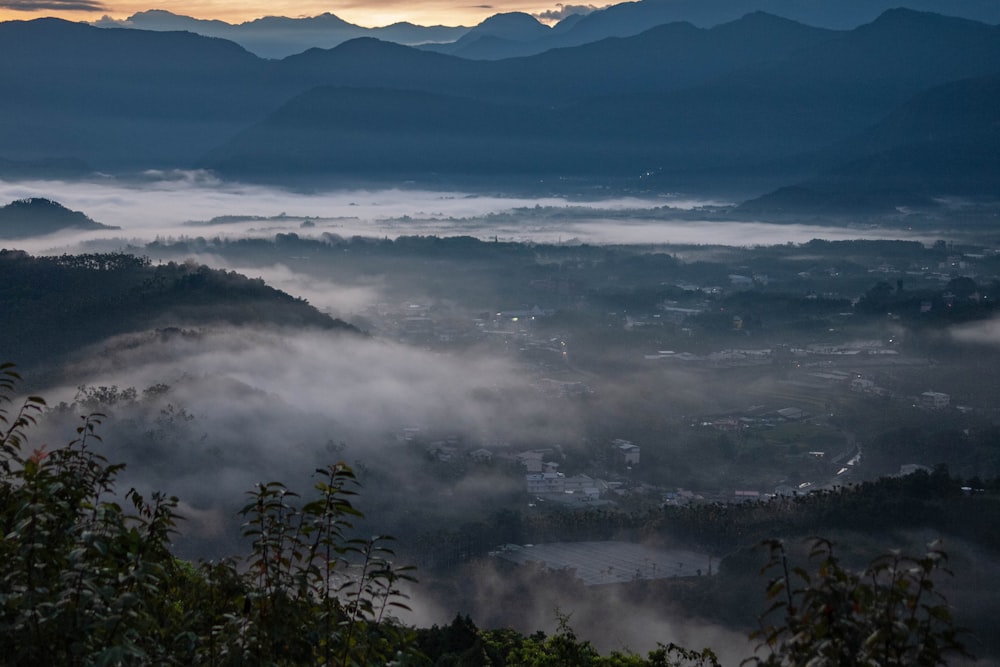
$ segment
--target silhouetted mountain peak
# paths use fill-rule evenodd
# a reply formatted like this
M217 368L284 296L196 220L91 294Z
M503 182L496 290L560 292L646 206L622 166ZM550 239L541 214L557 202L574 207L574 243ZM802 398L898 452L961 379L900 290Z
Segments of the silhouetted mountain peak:
M776 26L801 25L800 22L773 14L762 10L758 10L745 14L740 18L729 23L729 25L744 27Z
M0 22L0 29L7 31L32 31L36 33L53 34L76 32L84 32L89 28L78 23L54 17L44 17L36 19Z
M912 25L925 24L938 21L944 18L941 14L913 9L904 7L898 7L887 10L881 14L871 23L878 25ZM947 20L968 23L972 22L965 19L961 19L954 17L947 17Z
M493 15L485 20L469 33L488 34L500 37L514 39L532 39L546 34L551 30L529 14L521 12L511 12Z
M836 32L828 29L810 26L797 21L762 11L753 11L736 20L718 25L707 30L716 36L732 44L748 40L773 40L776 45L791 40L806 46L814 43L825 35L832 35Z
M282 28L289 28L294 27L302 23L302 19L291 18L280 16L267 16L240 24L244 26L265 27L273 28L277 27ZM319 27L330 29L354 28L354 25L329 12L326 12L310 18L309 22L314 27Z
M492 15L479 24L479 27L490 27L511 26L518 27L542 25L536 18L524 12L507 12Z
M392 52L397 53L408 53L414 50L410 47L405 46L392 42L388 42L372 37L359 37L347 41L329 50L342 55L346 55L354 57L364 57L372 54ZM309 51L324 51L324 49L312 49Z
M555 34L564 32L569 30L582 20L588 14L573 14L564 18L551 28L551 32Z
M879 15L874 21L857 29L860 34L870 33L879 34L890 32L896 33L903 32L916 35L929 34L942 34L943 29L960 30L971 30L984 29L988 30L996 27L969 19L900 7L888 10Z
M65 229L118 229L94 221L81 212L71 210L54 201L44 198L35 197L16 200L5 206L0 208L0 237L16 238L48 234Z
M130 16L127 20L135 24L171 23L199 25L216 25L218 26L229 25L223 21L212 19L198 19L161 9L151 9L138 12Z

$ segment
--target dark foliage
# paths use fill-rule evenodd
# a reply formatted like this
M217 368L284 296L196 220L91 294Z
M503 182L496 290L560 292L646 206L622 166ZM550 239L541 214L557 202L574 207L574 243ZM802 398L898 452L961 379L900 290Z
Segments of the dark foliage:
M64 355L114 335L149 329L205 324L265 324L357 332L353 327L318 311L303 300L265 285L263 281L189 262L153 265L149 259L125 253L109 253L34 257L17 250L0 250L0 303L7 326L0 328L0 348L29 368L43 361L56 362Z
M29 448L27 434L45 405L40 397L30 397L13 413L6 407L19 376L5 363L0 370L0 523L4 536L0 549L0 649L5 665L382 665L407 653L410 632L392 619L392 610L405 607L401 584L412 579L410 568L397 566L383 536L362 540L348 535L352 519L362 515L351 503L355 474L342 463L318 469L312 499L304 500L278 482L258 484L241 513L250 550L248 558L190 564L172 556L169 543L178 519L178 499L157 493L146 499L131 489L121 496L114 483L123 466L110 463L95 450L102 414L83 417L75 439L63 448Z
M404 607L402 583L413 580L408 567L397 567L383 537L350 538L351 520L362 515L351 503L357 478L342 462L318 470L312 499L304 500L279 482L257 484L241 512L249 557L191 565L172 556L169 543L178 519L178 499L157 493L146 499L131 489L121 497L114 484L121 468L95 451L102 414L83 416L74 440L60 449L29 448L28 436L46 402L32 395L13 411L10 400L19 377L10 363L0 366L0 523L4 536L0 551L0 651L10 665L53 665L405 665L659 667L719 667L712 650L693 651L670 643L643 656L616 652L603 656L573 632L567 615L560 615L558 633L525 636L510 630L480 631L469 617L457 616L449 626L415 630L394 621L391 610ZM841 566L829 541L819 540L811 553L821 561L816 574L790 566L782 543L771 540L771 566L780 568L780 576L767 588L771 603L758 636L769 654L750 658L759 665L820 664L940 665L964 651L946 603L935 590L932 576L946 558L936 546L923 557L881 556L859 574Z

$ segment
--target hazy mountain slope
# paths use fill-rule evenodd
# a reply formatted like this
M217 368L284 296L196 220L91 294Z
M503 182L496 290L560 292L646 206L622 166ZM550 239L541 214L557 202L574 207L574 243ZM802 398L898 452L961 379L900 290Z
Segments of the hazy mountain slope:
M797 128L808 128L817 147L850 137L882 119L886 114L926 89L957 79L987 75L1000 69L1000 27L908 10L890 10L871 23L848 32L834 33L830 39L805 47L786 58L754 64L692 91L719 97L719 103L749 104L760 113L782 115L790 125L780 133L791 137ZM816 114L813 118L801 118L805 113Z
M352 86L447 92L467 91L473 94L489 89L497 77L489 75L483 64L441 54L431 53L370 38L360 38L328 50L313 49L272 64L273 76L278 80L294 84L298 93L318 85Z
M986 0L846 0L839 2L804 2L800 0L717 0L711 3L700 0L642 0L616 4L575 19L564 29L555 29L532 40L520 39L488 40L487 44L467 44L460 47L434 46L430 48L471 58L496 59L533 55L553 49L582 45L610 37L627 37L641 33L655 26L675 22L686 22L705 28L736 20L749 13L760 11L810 25L830 29L851 29L874 20L883 12L900 7L966 18L993 24L1000 23L1000 4Z
M607 40L570 49L561 49L531 57L489 62L476 62L370 40L355 40L330 50L315 49L279 62L274 67L283 79L315 85L391 87L481 98L504 102L563 102L614 93L680 89L753 64L789 56L807 45L819 44L835 33L756 13L728 25L705 31L683 23L660 26L632 38Z
M749 66L783 60L796 54L805 47L821 45L838 33L807 26L766 14L753 13L733 22L706 30L684 23L665 24L629 38L613 38L573 48L557 49L536 56L496 64L522 79L531 80L545 90L565 88L576 92L578 97L591 97L605 94L677 90L714 81L717 77L739 71Z
M844 0L835 3L792 0L643 0L616 4L584 15L572 15L550 30L526 14L521 21L511 21L513 13L491 16L475 27L420 26L404 22L372 29L349 23L330 13L304 18L269 16L238 24L192 18L162 10L139 12L122 21L104 18L92 24L101 27L116 27L160 31L182 30L234 41L263 58L281 58L313 48L329 48L358 37L373 37L406 45L423 45L430 50L476 59L496 59L532 55L556 48L576 46L611 37L626 37L638 34L658 25L674 22L688 22L701 27L709 27L735 20L748 13L762 11L811 25L835 29L850 29L871 21L884 11L900 7L961 17L993 24L1000 23L1000 5L993 0Z
M370 35L385 41L390 41L405 45L417 45L425 43L439 43L455 41L467 32L470 28L463 26L445 26L441 25L427 26L418 25L408 22L398 22L389 25L370 29Z
M314 49L278 62L263 61L232 43L187 33L100 29L53 19L0 23L0 59L8 65L0 71L0 86L11 93L0 100L0 158L8 172L37 172L36 164L73 161L103 170L188 166L200 154L276 108L293 95L319 85L403 88L517 103L562 100L623 90L673 87L730 67L748 57L745 51L736 58L713 57L710 34L697 33L683 44L693 49L687 58L679 58L669 27L662 34L594 46L593 52L554 55L539 63L523 60L501 63L474 62L369 39L355 40L330 50ZM784 48L786 52L800 43L793 38Z
M295 114L284 110L210 154L202 164L236 177L301 174L345 174L360 170L377 176L379 163L393 174L449 171L480 176L518 173L571 177L643 178L643 183L666 188L679 181L689 186L734 185L752 178L757 186L773 187L790 174L769 165L808 151L815 151L863 131L910 97L961 72L972 75L1000 68L1000 28L972 22L906 11L891 11L870 25L845 33L820 31L758 13L706 32L686 24L670 24L629 39L611 40L523 59L480 64L487 92L452 85L446 94L511 105L478 109L470 100L434 104L435 126L415 122L413 109L422 109L425 100L398 95L379 114L344 112L371 104L369 94L354 88L300 98ZM481 142L457 140L452 130L469 126L468 112L490 120L479 127ZM297 114L309 108L308 124ZM490 143L498 135L504 137L498 146Z
M161 10L151 10L136 13L122 22L106 18L93 24L99 27L114 28L127 28L156 31L187 31L206 36L232 40L260 57L276 59L302 52L310 48L331 48L346 41L361 37L374 37L403 44L415 45L431 42L453 42L462 37L469 29L465 27L430 26L426 27L403 22L377 28L367 28L349 23L330 13L306 18L266 17L238 24L230 24L222 21L197 19Z
M423 85L421 75L434 79L461 80L459 70L469 62L368 39L327 56L312 67L309 54L277 63L260 59L232 42L188 33L101 29L54 19L0 23L0 87L11 93L0 98L0 156L8 170L54 160L76 160L105 171L188 166L210 147L272 111L293 95L326 82L356 78L379 85ZM459 66L451 69L443 61L452 61Z
M255 85L262 77L261 61L232 42L183 33L160 33L129 30L104 30L52 18L26 22L0 23L0 87L7 92L0 99L0 156L9 160L37 160L47 158L78 158L100 169L125 166L139 168L182 163L190 158L195 147L214 141L273 108L255 93Z
M642 0L637 2L622 2L591 13L574 26L574 39L583 39L585 34L602 34L606 36L613 30L620 36L633 34L651 25L676 21L687 21L699 26L708 27L732 20L754 11L762 11L811 25L835 29L851 29L872 21L885 11L896 8L903 8L965 18L993 24L1000 23L1000 7L989 0L840 0L834 3L794 0Z
M994 70L1000 42L1000 27L933 14L897 9L888 11L871 23L838 35L832 39L805 49L794 57L768 67L753 68L744 79L750 82L771 81L778 77L793 85L818 89L834 86L864 86L871 97L901 97L900 103L920 89L965 77L988 74Z
M421 47L425 50L478 59L496 59L506 57L518 51L516 44L524 44L543 40L551 33L551 29L530 15L522 12L510 12L491 16L470 30L459 39L451 43L429 44Z
M768 166L855 136L921 91L950 81L1000 71L1000 27L906 10L892 10L870 24L845 32L816 29L758 12L709 30L682 23L663 25L639 35L502 61L473 61L370 39L354 40L329 50L315 49L277 62L261 60L230 42L189 34L100 29L54 20L0 24L0 59L12 65L0 71L0 86L15 93L0 99L0 158L10 163L76 158L105 171L207 165L231 177L283 181L316 174L363 172L374 178L394 178L401 173L451 176L529 173L528 182L547 169L550 177L639 178L649 187L673 189L678 178L693 174L707 186L723 174L734 183L751 174L769 188L808 175L803 166L793 173ZM336 94L302 94L315 88L337 89ZM289 119L306 119L293 133Z
M425 179L432 174L529 174L553 168L552 164L572 157L549 131L559 127L555 114L539 108L518 108L477 100L422 92L383 89L321 87L298 96L262 122L242 132L236 139L210 152L200 165L243 178L284 182L330 176L367 179ZM551 157L539 161L540 153Z
M823 159L836 164L816 177L793 186L788 186L744 204L740 209L749 213L792 213L804 211L839 213L861 210L890 211L901 205L928 205L934 197L984 197L1000 200L1000 73L945 84L922 93L864 132L826 151Z

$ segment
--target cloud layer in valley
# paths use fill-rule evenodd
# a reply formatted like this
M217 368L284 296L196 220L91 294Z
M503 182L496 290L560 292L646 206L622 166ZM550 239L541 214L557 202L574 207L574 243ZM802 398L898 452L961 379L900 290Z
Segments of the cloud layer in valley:
M277 233L293 232L314 237L326 232L345 237L358 236L395 238L404 235L466 235L484 239L538 242L720 244L733 246L807 242L811 239L898 238L932 241L940 235L896 230L755 222L727 222L672 218L667 208L688 212L701 206L726 203L675 196L649 198L621 197L583 201L557 197L510 197L418 190L344 190L304 194L273 188L220 182L207 172L147 173L145 183L128 185L112 180L97 182L26 181L14 183L0 181L0 202L41 196L83 213L100 223L122 227L120 232L79 232L34 239L20 239L12 246L38 254L121 248L127 244L140 245L158 238L204 237L208 238L271 237ZM220 216L246 216L240 223L211 221ZM566 215L546 215L564 208Z
M451 356L363 337L309 332L226 329L165 335L150 333L120 337L87 352L79 363L67 369L67 385L43 390L51 405L73 401L79 386L136 388L138 402L91 406L108 413L107 456L128 462L128 484L178 495L197 511L192 516L216 519L212 508L230 507L256 482L280 479L293 484L315 469L343 457L375 469L399 460L400 435L406 428L461 438L467 442L510 440L556 443L578 438L575 416L569 407L542 402L529 376L509 360L478 355ZM51 420L48 442L57 442L81 408ZM414 480L414 474L383 468L378 475ZM472 480L456 494L483 495Z

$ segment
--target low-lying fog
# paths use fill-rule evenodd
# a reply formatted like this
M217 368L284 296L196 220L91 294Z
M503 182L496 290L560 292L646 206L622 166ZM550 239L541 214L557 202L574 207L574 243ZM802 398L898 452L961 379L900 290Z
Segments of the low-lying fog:
M552 243L577 242L596 244L717 244L739 246L806 242L811 239L898 238L933 240L934 236L884 229L753 222L711 222L671 216L671 209L690 215L700 207L732 203L719 200L694 199L681 195L579 199L549 196L535 198L401 189L359 190L301 193L275 188L222 182L203 172L147 173L143 182L124 183L114 180L83 182L42 181L0 182L0 204L28 197L45 197L82 212L97 222L122 228L119 232L91 232L15 242L14 246L35 253L73 250L78 244L111 238L109 246L150 241L158 237L208 237L269 236L285 231L313 237L328 232L342 236L395 237L407 235L473 236L478 238ZM254 216L258 220L208 224L219 216Z
M299 490L308 490L311 470L342 458L361 467L365 484L361 508L374 517L389 516L391 524L420 525L427 505L456 509L456 522L488 514L494 499L519 502L523 482L488 471L469 473L457 480L424 479L419 468L426 453L412 457L400 448L406 429L421 429L428 439L457 437L467 444L505 441L527 446L570 446L584 439L580 407L545 395L542 376L512 355L477 348L444 353L372 337L272 330L221 328L173 333L139 332L107 341L80 354L80 362L65 370L65 385L41 390L51 405L75 400L79 385L137 391L101 406L109 415L103 430L109 460L127 462L126 484L181 496L192 551L211 555L232 553L239 522L233 511L254 482L278 479ZM327 232L341 236L468 235L482 239L599 244L709 244L737 246L800 243L814 239L895 238L928 239L891 230L689 220L695 208L726 203L673 197L578 200L558 197L528 198L389 189L302 193L262 187L222 183L203 173L148 174L144 182L0 182L0 204L27 197L44 197L120 229L0 242L36 254L114 250L160 238L272 236L292 232L311 238ZM384 297L378 278L361 276L351 285L320 275L305 275L278 262L242 271L347 319ZM721 629L673 625L668 636L642 624L642 638L601 621L587 622L583 611L577 618L604 648L622 644L645 651L649 639L689 639L712 631L711 644L743 647L738 635ZM65 442L81 410L66 410L44 427L32 445ZM456 610L427 608L421 622L447 622ZM530 619L542 626L555 597L542 596L533 604L544 609ZM222 257L200 256L194 259L219 268L242 270ZM208 222L219 216L246 216L252 220ZM692 384L678 379L676 385L691 393Z

